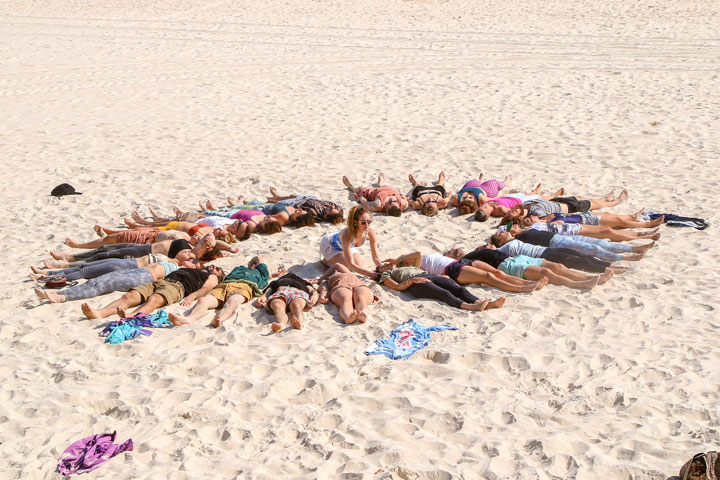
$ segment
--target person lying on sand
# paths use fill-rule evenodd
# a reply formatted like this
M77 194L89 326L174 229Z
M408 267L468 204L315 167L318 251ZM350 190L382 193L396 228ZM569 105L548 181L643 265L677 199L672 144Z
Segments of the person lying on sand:
M419 183L413 174L409 174L408 178L413 187L408 196L410 207L417 211L421 211L423 215L430 217L437 215L441 209L447 208L449 201L444 185L446 178L445 171L439 173L436 183L431 186Z
M538 184L532 192L522 193L507 193L500 197L490 198L483 195L478 195L478 207L474 215L475 220L481 222L487 221L490 216L495 217L503 217L513 207L529 200L551 200L563 194L565 190L562 188L551 194L542 195L541 190L543 184Z
M347 324L352 324L356 322L365 323L370 317L370 311L369 307L374 301L374 295L367 285L344 265L336 263L326 273L315 281L318 285L319 301L324 304L331 302L338 306L340 310L340 318Z
M609 271L601 275L591 275L569 269L563 265L540 258L534 258L521 255L512 257L495 249L480 249L466 254L461 248L452 248L443 255L482 269L484 265L489 266L509 275L528 280L536 281L546 277L550 284L566 286L571 288L590 289L597 285L605 284L613 275L613 271Z
M603 198L593 199L582 197L571 196L567 197L556 197L551 200L529 200L520 205L516 205L509 210L503 218L503 224L511 220L516 220L520 221L529 215L534 215L542 218L551 215L558 213L586 213L594 210L611 207L615 206L628 198L627 190L623 190L618 197L615 197L614 192L611 192Z
M283 203L292 207L303 210L312 214L315 220L328 222L334 224L338 224L343 222L343 209L337 204L331 201L321 200L314 196L310 195L292 195L282 196L278 194L276 188L271 186L270 191L271 196L268 198L268 202L277 203ZM232 203L232 198L228 197L229 203Z
M281 267L276 273L270 274L267 266L261 256L255 256L249 261L247 266L237 266L214 288L206 295L200 298L187 315L169 314L169 320L176 326L191 324L206 314L209 309L217 309L211 324L217 328L236 311L239 305L250 302L255 297L260 295L262 290L267 287L269 278L279 277L285 273L285 269Z
M140 313L149 314L161 307L179 302L184 306L189 306L197 299L205 295L217 285L225 277L222 268L212 265L207 265L204 269L182 268L169 274L165 278L134 287L119 299L100 309L95 309L86 303L82 304L82 310L85 316L92 319L103 318L116 314L123 318L127 318ZM137 306L139 307L129 314L126 309Z
M41 269L31 266L33 272L30 276L31 280L42 280L49 276L60 275L64 277L69 281L81 279L92 279L111 272L125 270L130 270L139 268L143 268L151 264L162 262L170 262L180 266L184 261L196 258L191 250L183 250L173 259L161 254L150 254L137 258L110 258L76 266L59 269Z
M245 240L250 237L251 231L247 228L247 224L239 220L224 217L212 216L204 217L192 222L165 219L157 220L155 216L153 221L149 221L141 217L137 211L132 211L132 219L128 218L124 219L125 224L132 228L153 227L160 230L167 229L176 229L182 231L186 231L191 236L198 233L207 233L212 230L217 239L230 243L234 243L230 240ZM232 238L228 239L223 238L224 234L232 235Z
M461 190L450 198L450 203L453 207L457 207L461 215L471 214L476 211L483 200L497 197L498 193L505 188L506 184L510 182L513 177L507 176L504 181L494 179L483 181L484 176L481 172L478 179L472 179L465 183Z
M630 261L638 261L644 257L645 253L655 245L655 241L644 245L631 245L612 242L602 239L586 237L578 235L568 236L531 229L525 230L509 222L509 225L500 227L497 233L491 236L491 243L498 247L500 247L514 238L527 244L553 248L566 248L610 262L625 260ZM511 232L507 232L507 227L511 226ZM512 230L518 234L513 235Z
M528 293L543 288L548 282L547 278L536 281L528 281L507 275L488 266L475 267L466 263L462 263L452 258L439 254L433 254L423 255L419 252L413 252L394 259L387 259L383 262L398 266L415 266L432 275L444 275L461 285L476 284L491 286L506 291L520 293Z
M414 265L404 266L397 266L389 261L378 268L381 273L379 282L392 290L401 291L406 291L416 298L423 299L435 299L456 308L472 311L483 311L487 309L501 308L506 301L505 296L491 302L488 298L481 300L465 288L446 276L430 274Z
M559 222L555 223L541 222L537 216L529 216L521 221L520 223L514 222L510 231L514 236L527 229L553 233L565 236L578 236L609 240L614 242L618 242L647 239L648 240L659 240L661 236L659 232L659 228L649 231L639 232L623 230L617 230L611 227L596 225L586 225L578 223L569 223ZM498 229L506 229L508 226L502 226Z
M190 259L180 264L170 261L153 263L141 268L127 270L113 271L92 279L84 283L58 291L35 288L35 293L41 298L47 299L52 303L61 303L68 301L91 298L116 291L126 291L142 285L166 278L180 268L197 269L202 268L202 264L197 259Z
M57 262L45 261L46 268L67 268L108 258L136 258L151 254L161 254L175 259L179 253L186 250L192 252L195 257L207 262L222 255L216 245L216 241L212 235L206 235L193 246L186 239L169 240L151 244L134 244L130 243L122 244L105 245L86 252L74 253L62 253L50 250L51 255Z
M662 216L654 220L648 221L641 220L645 209L641 209L640 211L627 215L616 214L603 212L570 214L562 213L556 213L543 217L539 217L535 215L525 215L521 222L525 227L537 222L575 224L579 224L593 226L603 226L616 229L625 228L654 228L664 223L665 217Z
M368 240L370 245L371 255L376 267L381 265L377 249L377 237L375 231L371 228L372 219L369 211L364 206L355 206L348 212L347 227L336 233L323 236L320 241L321 263L327 267L338 263L342 264L351 271L361 274L373 279L378 278L378 273L364 267L363 261L358 248Z
M346 175L342 179L344 184L353 194L355 198L366 208L372 212L380 212L391 216L398 217L408 208L408 200L406 196L401 194L395 189L385 184L385 177L383 173L379 173L376 187L354 187Z
M315 220L312 214L300 208L293 207L281 202L275 203L270 203L258 200L244 201L240 204L236 205L232 205L218 209L208 200L205 203L205 211L202 213L207 216L228 216L231 218L237 218L236 216L238 211L248 210L259 211L273 218L283 226L289 226L297 228L315 225ZM231 196L227 198L231 201Z
M318 301L319 297L317 292L310 283L292 272L289 272L270 283L265 291L256 301L257 308L265 308L275 316L276 321L271 324L272 331L276 333L288 327L288 320L295 329L303 329L304 311L310 310ZM288 317L287 311L291 312Z

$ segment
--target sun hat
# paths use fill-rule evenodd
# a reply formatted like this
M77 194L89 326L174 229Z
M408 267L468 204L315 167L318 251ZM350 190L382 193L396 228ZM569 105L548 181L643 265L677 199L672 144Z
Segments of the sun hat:
M57 197L61 197L67 195L81 195L82 193L75 191L74 187L66 183L64 183L57 186L51 191L51 195Z

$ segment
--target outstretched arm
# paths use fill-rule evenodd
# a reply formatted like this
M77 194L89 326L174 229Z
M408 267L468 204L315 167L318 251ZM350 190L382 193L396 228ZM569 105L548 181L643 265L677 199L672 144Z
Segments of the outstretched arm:
M391 289L398 291L403 291L410 287L412 284L427 283L431 281L427 278L421 277L414 277L402 283L398 283L389 277L382 283L386 286Z
M382 204L380 200L376 200L372 202L368 202L364 197L360 197L359 200L361 204L369 210L373 212L378 212L382 210Z

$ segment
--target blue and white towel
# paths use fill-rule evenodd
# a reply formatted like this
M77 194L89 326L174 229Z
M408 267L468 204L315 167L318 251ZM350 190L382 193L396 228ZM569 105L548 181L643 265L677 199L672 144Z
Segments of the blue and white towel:
M418 323L414 319L410 319L391 332L388 339L380 339L376 340L376 346L369 348L364 351L365 355L378 354L383 354L392 359L407 359L414 353L422 349L431 342L430 332L449 330L457 330L457 328L449 325L440 325L429 327L424 326Z
M656 219L662 216L665 216L664 224L675 227L691 227L699 230L703 230L709 227L709 225L703 218L686 217L668 213L644 212L641 217L647 221Z

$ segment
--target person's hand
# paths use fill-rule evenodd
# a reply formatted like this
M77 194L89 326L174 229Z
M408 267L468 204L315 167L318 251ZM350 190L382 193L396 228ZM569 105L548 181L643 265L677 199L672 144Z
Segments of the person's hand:
M240 248L237 246L231 246L230 248L230 252L233 253L238 253L240 252Z
M409 280L410 285L411 284L416 284L429 283L430 281L430 279L423 277L414 277Z
M266 305L266 299L263 295L256 300L256 303L257 307L262 308L264 308Z
M383 264L387 264L396 265L400 261L397 259L390 258L382 261Z
M324 304L328 304L330 302L327 296L322 295L324 296L320 296L319 301L319 303Z
M180 303L181 306L189 306L193 303L195 299L193 297L187 296L189 297L185 297Z
M381 274L378 272L371 272L371 275L370 273L369 278L375 281L376 281L380 278Z

